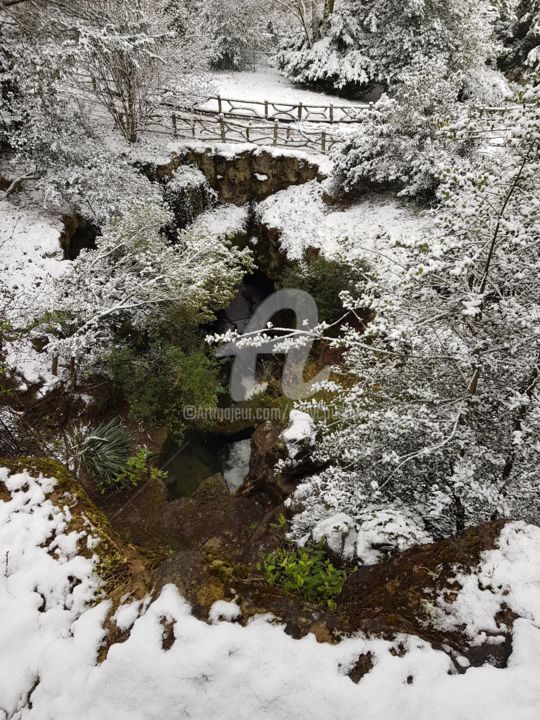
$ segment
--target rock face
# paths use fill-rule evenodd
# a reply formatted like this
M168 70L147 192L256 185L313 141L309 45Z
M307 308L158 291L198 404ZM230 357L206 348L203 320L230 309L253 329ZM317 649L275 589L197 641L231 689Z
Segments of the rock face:
M215 149L207 148L203 150L187 148L180 154L174 154L169 162L162 165L146 166L144 170L148 177L165 183L180 166L187 164L198 168L204 175L213 189L217 192L220 203L242 205L248 202L261 200L292 185L298 185L317 178L320 174L319 166L315 163L293 155L277 154L261 149L240 151L234 155L222 153Z
M64 253L65 260L75 260L83 248L92 249L96 249L96 237L101 234L98 228L84 218L76 214L71 215L64 215L62 219L64 224L64 228L60 236L59 241Z
M461 632L434 627L431 608L435 598L445 595L451 600L457 596L459 585L455 582L456 568L460 568L467 574L475 571L483 552L495 548L505 521L498 521L485 524L471 529L462 535L434 543L417 546L396 555L394 559L374 565L362 567L348 578L337 601L337 610L345 624L345 632L363 632L390 637L398 633L418 635L454 658L465 656L473 667L488 662L497 667L504 667L511 651L511 631L513 620L511 614L499 614L500 636L504 637L504 642L489 644L489 638L484 638L484 644L474 644Z
M275 472L275 465L280 460L285 460L288 456L287 446L281 437L283 427L268 421L256 429L251 440L251 451L249 473L240 490L241 494L254 494L263 493L279 504L289 495L293 488L288 486L281 474Z
M193 165L180 165L164 188L164 199L174 215L176 230L184 229L208 208L214 207L217 201L217 195L211 188L204 174Z
M252 495L263 494L276 504L280 504L289 497L300 480L308 474L316 470L309 453L309 448L301 446L299 455L295 456L295 465L276 471L276 464L281 460L285 460L291 456L286 443L282 436L284 428L279 424L268 421L256 429L251 439L251 451L249 473L239 491L241 494Z

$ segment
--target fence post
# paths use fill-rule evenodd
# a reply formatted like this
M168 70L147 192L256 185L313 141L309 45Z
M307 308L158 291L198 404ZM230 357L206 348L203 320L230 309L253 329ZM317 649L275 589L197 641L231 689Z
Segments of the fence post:
M220 95L218 94L217 98L218 102L218 113L221 114L222 114L222 99Z
M176 113L173 112L171 117L172 117L173 134L176 139L177 136L177 120Z
M264 102L264 107L265 119L268 119L269 104L267 99Z
M322 131L321 136L321 148L323 153L326 152L326 132L324 131Z
M250 125L248 122L248 125L246 127L246 140L249 144L250 140Z
M302 112L303 106L301 101L298 106L298 120L301 120L302 116Z
M52 359L52 363L51 372L53 376L57 376L58 374L58 362L59 360L58 355L54 355Z
M221 113L219 120L220 123L221 137L222 142L225 143L226 141L226 131L224 119L222 114Z
M334 108L333 104L330 104L329 111L330 123L333 123L334 121Z
M273 145L276 146L278 142L279 121L277 119L274 121L273 140Z
M194 117L192 120L192 134L193 138L196 138L196 121Z

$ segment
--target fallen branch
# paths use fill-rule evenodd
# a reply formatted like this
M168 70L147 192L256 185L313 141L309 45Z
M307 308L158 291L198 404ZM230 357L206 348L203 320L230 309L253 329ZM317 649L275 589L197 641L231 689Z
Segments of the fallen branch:
M37 176L27 175L29 176L22 176L13 180L9 187L4 191L0 197L1 199L5 199L15 192L17 192L21 189L23 181L37 179Z

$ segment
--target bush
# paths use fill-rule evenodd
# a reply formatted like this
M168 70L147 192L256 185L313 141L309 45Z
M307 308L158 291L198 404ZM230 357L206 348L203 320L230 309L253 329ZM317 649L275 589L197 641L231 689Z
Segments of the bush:
M147 447L141 447L136 454L128 458L125 468L117 476L114 480L114 485L124 485L128 487L135 487L148 480L165 480L167 473L151 466L149 462L149 453Z
M393 99L384 95L373 107L359 131L334 149L335 175L339 186L346 192L361 192L371 189L396 189L401 196L412 197L422 200L433 200L440 181L442 168L457 162L471 152L474 144L466 137L459 137L460 107L457 101L461 83L459 77L449 80L444 77L442 64L433 63L427 66L415 68L403 79L407 81Z
M209 357L202 346L196 346L187 352L163 338L152 343L148 349L142 352L128 347L115 350L109 358L109 366L112 374L114 385L124 393L130 404L130 410L135 418L156 428L165 428L173 439L180 442L186 429L183 412L185 406L208 407L215 407L217 403L217 393L219 388L218 365L214 358Z
M281 548L268 554L257 567L264 572L265 578L269 585L282 587L286 593L299 593L307 600L321 603L331 608L335 606L333 598L340 593L347 578L347 570L336 569L321 546L289 549Z
M338 320L345 313L340 297L341 291L348 291L354 294L357 287L365 278L366 267L357 262L352 264L340 259L328 259L323 256L308 253L303 260L291 266L283 273L280 283L283 288L297 288L305 291L311 295L316 302L319 314L319 321L324 321L332 323Z

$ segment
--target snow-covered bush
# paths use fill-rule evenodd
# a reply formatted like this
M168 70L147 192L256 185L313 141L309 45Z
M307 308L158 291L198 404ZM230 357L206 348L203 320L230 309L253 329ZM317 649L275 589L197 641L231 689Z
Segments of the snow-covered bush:
M56 312L56 322L49 322L46 331L57 336L50 344L50 351L77 358L82 366L91 366L116 346L129 343L130 333L143 333L156 328L177 310L188 313L193 323L210 319L214 310L225 304L250 263L250 251L235 249L220 238L181 231L173 245L159 231L170 222L170 214L155 206L148 206L111 221L105 226L94 250L83 250L67 273L57 283L51 309Z
M328 32L311 47L300 33L293 43L282 51L279 57L282 70L292 80L305 83L327 83L337 88L368 89L377 83L390 88L403 82L403 74L411 65L438 60L445 66L448 74L462 73L464 77L475 74L494 54L492 27L495 14L484 0L445 0L422 2L414 0L345 0L330 18Z
M200 23L200 31L207 39L210 64L216 69L237 70L244 70L252 60L252 53L264 43L262 38L265 16L260 0L245 0L241 3L231 0L204 0L200 5L199 13Z
M176 229L183 229L206 209L217 204L217 194L210 186L206 177L197 167L190 165L181 165L174 173L164 188L163 196L166 204L174 215Z
M509 515L539 522L540 398L538 379L540 296L538 277L540 270L540 101L532 90L506 150L478 156L465 171L451 163L445 172L438 194L440 204L433 212L435 224L428 236L410 240L407 254L391 273L379 272L359 298L346 300L346 307L370 309L374 317L363 334L350 328L341 338L346 349L346 384L334 385L335 399L326 403L328 419L318 420L322 437L314 456L329 467L303 484L296 497L305 510L297 521L299 532L306 533L320 521L340 511L354 517L365 506L406 507L420 516L430 532L440 537L493 517ZM313 408L321 411L321 402L312 401Z
M416 545L431 542L432 538L426 530L420 518L416 517L406 508L386 508L374 505L363 508L352 517L342 512L323 518L305 535L301 535L303 520L302 513L296 514L291 529L291 537L297 539L302 544L310 541L317 544L324 543L332 554L342 561L366 565L375 564L397 552L405 550ZM299 487L298 494L303 492Z
M73 104L61 89L69 82L69 74L73 64L60 45L32 34L30 38L12 37L2 55L7 56L8 47L10 58L8 71L2 77L9 89L0 100L0 114L3 124L3 138L14 152L13 165L23 177L31 177L36 183L44 205L49 208L74 210L97 224L132 207L161 202L161 193L149 181L126 161L109 150L98 136L88 120L85 108Z
M375 104L362 126L334 149L335 175L339 185L347 192L365 190L371 186L396 188L402 196L431 197L437 186L442 168L467 154L471 148L471 142L456 136L461 111L457 99L462 82L459 73L447 80L445 69L441 61L413 69L403 74L404 84L392 99L385 95Z
M526 75L534 82L535 74L540 68L540 0L519 0L515 12L515 19L509 30L507 41L507 47L502 58L502 64L505 70L509 71L519 79Z

